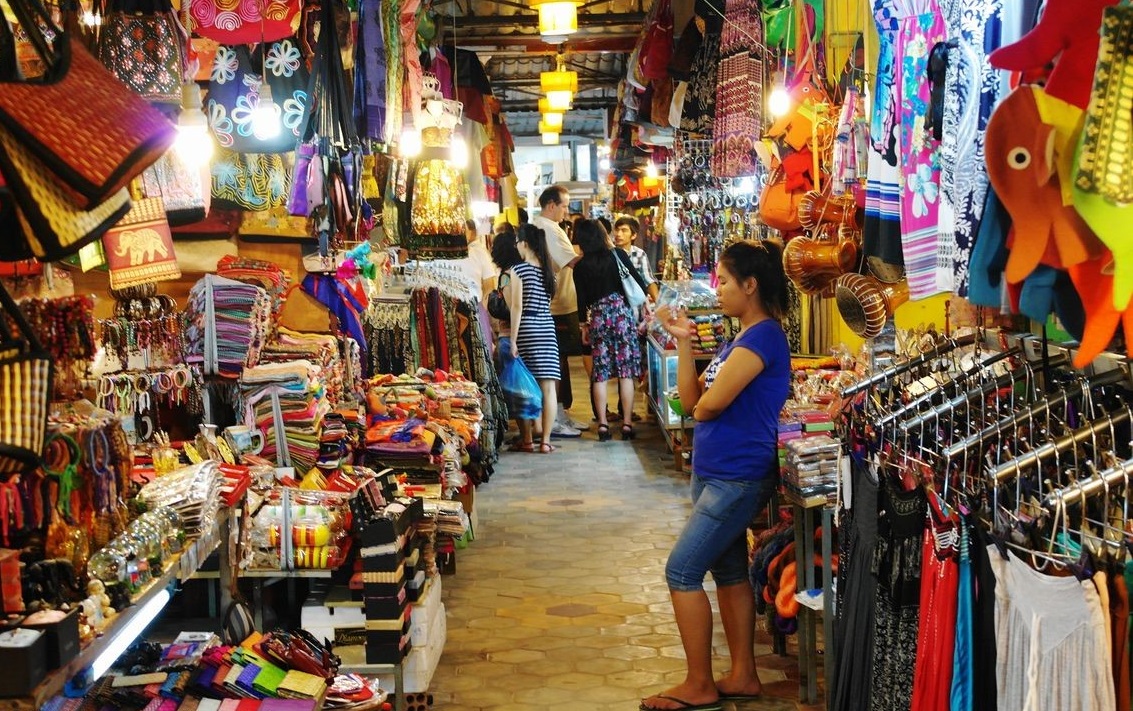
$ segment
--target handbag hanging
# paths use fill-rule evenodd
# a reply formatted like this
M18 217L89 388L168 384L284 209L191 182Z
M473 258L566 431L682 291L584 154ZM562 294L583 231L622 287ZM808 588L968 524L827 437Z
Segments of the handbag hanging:
M174 149L169 151L143 173L142 182L146 197L162 199L167 221L172 226L191 224L204 219L208 211L202 177L202 170L189 165L178 150Z
M52 391L52 361L50 356L41 346L27 321L6 289L0 284L0 356L0 392L3 396L0 412L0 474L30 470L40 465L46 433L48 408ZM10 323L15 324L20 334L13 333Z
M138 95L150 101L177 105L181 103L182 86L186 67L184 53L186 34L179 23L169 0L110 0L99 36L98 58L115 76Z
M17 140L23 151L43 167L40 173L54 181L77 207L89 210L112 197L164 153L176 138L176 130L162 114L121 83L80 45L55 26L50 15L37 0L10 0L7 5L23 28L39 59L47 68L42 78L21 81L11 68L18 66L13 45L2 38L12 33L4 10L0 7L0 126ZM53 45L48 45L43 26L56 38Z
M629 270L634 267L627 266L619 256L615 252L613 256L617 265L623 293L631 310L635 311L641 307L646 303L647 299L644 291L634 276Z
M103 236L102 242L109 271L110 289L117 289L180 278L181 273L174 250L171 233L161 198L145 198L135 202L126 216Z
M271 42L295 35L300 7L298 0L264 0L260 2L240 2L236 0L193 0L190 11L194 24L194 34L225 44L235 45Z
M507 303L503 290L504 286L511 281L509 277L507 282L503 280L507 273L501 272L497 282L499 285L488 294L486 307L490 316L501 321L510 321L510 309Z
M213 61L206 110L211 128L220 146L238 152L261 153L286 153L294 150L300 137L308 102L309 74L295 37L288 37L274 42L260 44L254 51L243 45L218 47ZM260 102L265 76L274 102L280 110L281 129L275 137L256 136L253 124L253 114Z

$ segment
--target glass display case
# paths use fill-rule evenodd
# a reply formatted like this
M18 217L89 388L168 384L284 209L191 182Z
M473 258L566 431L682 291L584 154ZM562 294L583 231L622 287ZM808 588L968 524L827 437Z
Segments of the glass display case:
M692 340L698 372L708 365L721 344L731 337L735 325L718 310L715 292L706 282L693 280L678 282L661 282L657 305L683 306L697 327L697 333ZM650 407L656 415L670 449L674 446L677 431L691 426L691 420L681 418L669 405L665 394L675 390L677 383L677 356L675 340L657 323L652 321L649 326L646 349L648 380L646 390L646 397Z

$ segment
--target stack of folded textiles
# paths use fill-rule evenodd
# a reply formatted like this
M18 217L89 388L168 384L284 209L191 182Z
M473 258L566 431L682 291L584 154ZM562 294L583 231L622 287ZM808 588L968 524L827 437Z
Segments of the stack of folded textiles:
M277 459L281 448L286 446L292 465L304 472L315 466L318 458L322 419L330 409L327 400L320 367L305 359L280 363L268 363L245 369L240 384L244 423L262 430L264 434L264 448L261 455L269 459ZM277 394L284 433L276 433L273 394Z
M260 356L260 363L277 362L287 362L297 360L308 360L319 366L327 398L332 407L336 407L341 401L343 393L343 364L339 349L338 341L335 337L325 334L303 333L280 327L273 341L264 347Z
M216 273L222 277L258 286L264 289L271 298L273 314L278 314L284 296L291 282L290 275L275 263L231 255L227 255L218 261Z
M187 310L188 324L186 328L187 348L186 363L202 364L205 374L218 374L224 377L237 378L245 367L257 363L260 351L267 338L271 325L271 299L262 288L214 275L207 275L194 285L190 293ZM210 329L215 335L216 353L206 352L206 333ZM210 297L213 317L209 318Z

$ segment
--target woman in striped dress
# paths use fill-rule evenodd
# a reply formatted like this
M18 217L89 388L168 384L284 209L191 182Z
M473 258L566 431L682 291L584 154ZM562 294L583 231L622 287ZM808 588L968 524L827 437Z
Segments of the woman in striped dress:
M532 421L520 420L521 442L514 448L519 451L549 453L555 450L549 441L557 410L557 382L560 378L559 354L554 324L550 311L550 301L555 291L555 278L548 253L544 231L529 224L521 227L517 239L517 246L524 261L515 265L509 270L511 278L507 301L511 310L511 323L510 328L512 355L520 357L539 383L543 394L542 413L542 439L537 449L532 438Z

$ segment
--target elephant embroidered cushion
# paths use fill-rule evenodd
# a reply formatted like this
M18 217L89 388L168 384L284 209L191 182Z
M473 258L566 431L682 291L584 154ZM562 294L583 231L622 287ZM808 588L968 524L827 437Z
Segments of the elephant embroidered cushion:
M161 198L145 198L134 202L130 210L121 221L103 235L102 244L109 271L110 287L116 289L161 281L179 279L181 274L174 251L172 237Z

